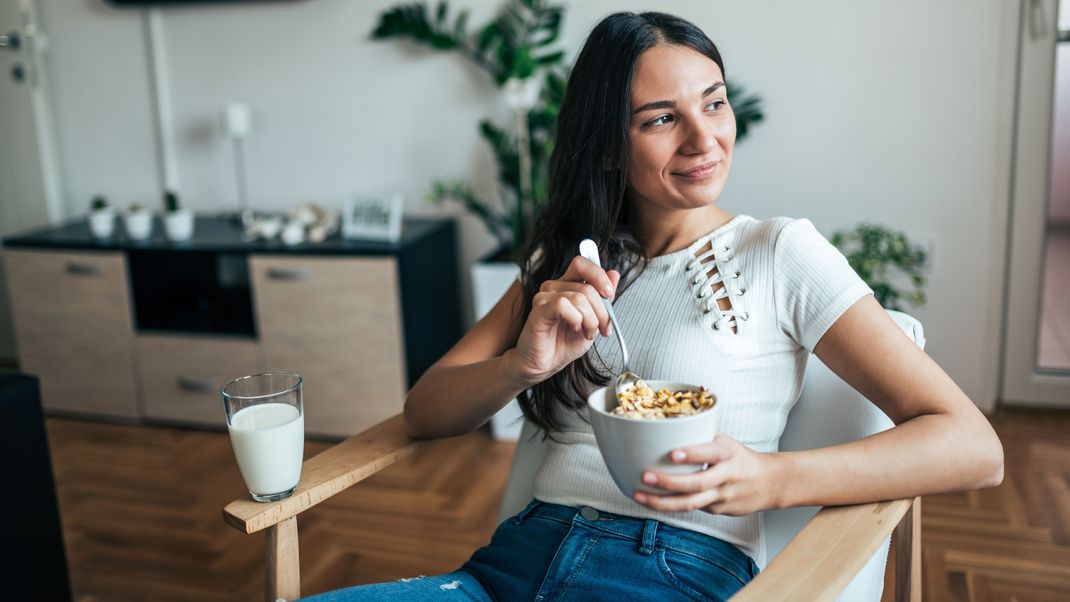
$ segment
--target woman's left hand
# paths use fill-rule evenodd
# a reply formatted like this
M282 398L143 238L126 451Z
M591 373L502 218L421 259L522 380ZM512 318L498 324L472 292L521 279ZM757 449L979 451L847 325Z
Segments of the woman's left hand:
M644 483L678 493L659 495L637 492L632 496L635 501L649 508L660 511L681 511L702 510L715 514L738 516L777 507L779 482L776 475L779 462L775 454L755 452L729 437L718 434L713 442L685 447L673 451L669 457L675 463L698 464L709 463L708 469L691 473L671 474L648 470L643 473Z

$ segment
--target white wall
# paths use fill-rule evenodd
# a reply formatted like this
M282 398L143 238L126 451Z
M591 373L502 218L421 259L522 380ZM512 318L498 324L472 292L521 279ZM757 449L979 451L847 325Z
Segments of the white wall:
M40 19L50 41L48 73L51 90L56 141L66 208L72 214L85 213L92 195L103 192L115 203L128 204L137 199L143 202L148 194L156 190L152 123L141 17L136 11L115 11L94 0L66 1L50 0L39 3Z
M738 149L731 180L721 203L730 211L764 217L780 214L810 217L825 234L867 220L880 221L932 246L936 256L928 307L914 313L925 323L930 352L976 402L989 408L996 397L1007 196L1000 134L1007 108L999 102L1007 81L1001 70L1003 9L999 0L905 0L861 3L844 0L742 2L632 1L626 8L666 10L694 20L720 45L729 76L764 97L767 119ZM352 194L399 190L406 194L411 211L429 211L422 198L432 177L466 177L485 196L496 191L494 162L476 133L478 119L489 115L506 124L509 115L483 73L457 56L432 54L400 42L372 42L367 38L378 13L393 2L309 1L165 9L163 19L180 189L187 204L202 210L234 207L234 184L229 147L212 132L218 109L231 99L251 103L256 124L248 146L249 183L254 206L278 210L309 199L335 207ZM51 75L67 209L80 214L93 193L104 192L122 205L137 199L155 201L159 188L153 145L143 25L139 11L107 9L99 0L39 0L53 42ZM567 3L563 45L574 56L591 26L620 4L604 0ZM462 256L467 262L494 245L473 219L462 219ZM470 24L481 25L501 3L457 0L450 5L475 7Z

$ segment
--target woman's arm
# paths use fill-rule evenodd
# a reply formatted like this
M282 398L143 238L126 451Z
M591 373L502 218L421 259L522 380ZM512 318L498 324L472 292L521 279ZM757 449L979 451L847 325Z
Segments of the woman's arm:
M871 295L861 298L832 325L815 347L815 353L829 368L885 412L897 426L892 429L850 443L808 451L773 453L757 453L726 437L720 436L711 444L684 448L683 462L710 461L711 469L688 475L654 475L657 485L683 493L670 496L638 496L637 501L660 510L688 510L703 508L716 513L738 515L766 509L806 505L843 505L994 486L1003 480L1003 456L1001 444L984 415L940 367L908 338Z
M995 486L1003 479L1003 449L987 419L949 376L926 354L904 334L871 295L860 300L833 324L815 347L815 354L834 372L887 414L896 427L854 442L823 449L779 454L784 474L796 473L797 477L788 479L778 506L846 504Z
M419 438L449 437L470 432L483 424L509 401L529 386L510 366L510 358L523 322L520 318L522 290L519 281L515 281L495 306L440 359L431 366L414 385L406 399L404 409L405 424L410 435Z
M586 259L577 256L560 279L544 281L532 301L532 309L526 317L522 315L522 287L516 281L490 312L419 379L407 397L404 408L405 425L410 435L419 438L447 437L467 433L479 427L510 400L526 389L548 378L588 351L598 330L608 337L610 322L601 297L613 298L620 275L615 270L606 271Z

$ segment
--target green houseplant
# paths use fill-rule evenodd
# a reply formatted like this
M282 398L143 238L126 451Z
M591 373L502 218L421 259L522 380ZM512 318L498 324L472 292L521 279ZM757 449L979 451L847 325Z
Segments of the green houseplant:
M926 273L928 266L929 254L922 246L912 243L904 233L895 231L878 224L861 223L852 230L835 232L829 241L843 252L852 268L873 290L877 300L885 309L902 310L900 301L905 301L914 307L924 306L926 299L924 288L927 283Z
M510 130L486 120L479 122L480 134L490 147L497 161L501 196L495 202L481 197L463 180L442 180L432 182L428 198L433 203L452 202L459 203L482 221L498 242L504 257L514 258L515 251L526 239L540 210L547 198L549 160L555 135L556 121L569 74L564 51L556 46L565 9L544 0L509 0L497 17L473 32L469 30L467 9L452 16L448 2L440 1L432 8L425 2L400 4L384 11L371 35L376 40L402 38L436 51L455 52L488 73L516 115L516 122ZM730 80L727 85L737 123L737 141L745 138L750 128L763 119L760 98L747 95L742 88Z

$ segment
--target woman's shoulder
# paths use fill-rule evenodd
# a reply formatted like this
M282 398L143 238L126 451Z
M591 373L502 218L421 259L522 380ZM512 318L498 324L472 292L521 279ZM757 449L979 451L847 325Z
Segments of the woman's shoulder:
M809 219L784 216L775 216L759 220L751 216L741 215L744 227L740 229L741 243L745 242L750 245L776 247L782 240L793 240L800 239L804 240L813 234L817 234L816 228Z

